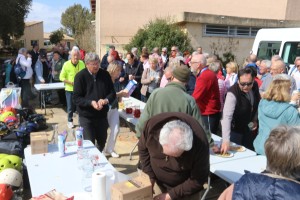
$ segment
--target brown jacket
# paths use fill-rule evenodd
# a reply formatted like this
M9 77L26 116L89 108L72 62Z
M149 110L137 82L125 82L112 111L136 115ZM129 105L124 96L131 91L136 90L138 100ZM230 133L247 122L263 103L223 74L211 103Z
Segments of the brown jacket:
M172 199L179 199L184 196L188 196L197 192L203 189L203 185L207 180L209 173L209 145L205 134L198 121L189 115L178 112L170 112L156 115L147 121L145 127L138 144L139 155L143 171L149 175L150 179L155 180L156 182L164 192L168 192ZM179 158L172 157L167 157L162 153L163 151L162 147L159 142L159 136L161 128L168 122L173 120L180 120L188 124L193 131L194 136L192 149L183 153Z

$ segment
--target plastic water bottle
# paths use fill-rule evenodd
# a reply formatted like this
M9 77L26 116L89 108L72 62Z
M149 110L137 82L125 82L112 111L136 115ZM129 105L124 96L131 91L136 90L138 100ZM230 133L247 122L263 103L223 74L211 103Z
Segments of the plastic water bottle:
M63 157L65 154L65 136L61 134L59 134L58 137L58 148L60 157Z
M80 127L76 130L75 134L77 147L79 148L83 148L83 127Z

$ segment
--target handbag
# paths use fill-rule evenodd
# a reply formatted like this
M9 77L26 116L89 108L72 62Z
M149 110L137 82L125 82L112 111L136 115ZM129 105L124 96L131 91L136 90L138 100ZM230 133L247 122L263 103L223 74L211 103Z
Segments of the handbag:
M19 109L21 109L21 89L20 87L12 88L14 87L10 87L8 88L2 88L0 94L0 107L3 108L7 107L11 107Z

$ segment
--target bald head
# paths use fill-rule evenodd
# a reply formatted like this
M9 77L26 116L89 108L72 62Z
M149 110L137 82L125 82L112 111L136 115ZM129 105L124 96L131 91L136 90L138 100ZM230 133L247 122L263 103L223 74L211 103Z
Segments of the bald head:
M257 56L254 54L250 54L248 58L248 62L252 63L256 63L257 59Z
M273 60L270 68L270 72L272 76L274 76L278 74L284 73L285 69L285 63L281 60L275 60L274 62Z

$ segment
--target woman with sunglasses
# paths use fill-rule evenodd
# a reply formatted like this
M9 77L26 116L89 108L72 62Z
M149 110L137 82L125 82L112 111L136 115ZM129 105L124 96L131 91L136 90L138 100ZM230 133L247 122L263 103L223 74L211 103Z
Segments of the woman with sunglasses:
M264 147L265 142L269 136L271 130L279 125L287 125L289 126L300 125L300 115L297 109L298 105L295 105L300 98L300 93L298 92L292 94L294 95L290 95L291 81L289 76L285 74L279 74L274 77L269 87L262 97L263 98L259 104L258 109L259 130L258 135L254 141L254 145L255 151L259 154L265 154Z
M223 140L221 148L221 152L224 153L228 151L230 142L231 141L244 146L249 149L253 149L254 134L251 132L257 128L257 110L260 99L259 91L257 83L254 81L255 73L253 69L249 68L245 68L238 71L238 82L231 87L228 90L224 106L222 120L221 119L222 131L222 136Z

